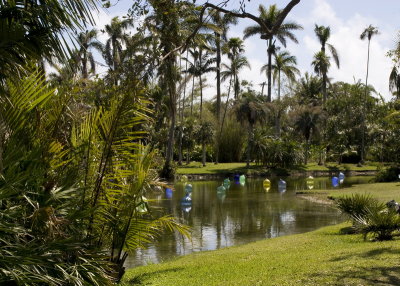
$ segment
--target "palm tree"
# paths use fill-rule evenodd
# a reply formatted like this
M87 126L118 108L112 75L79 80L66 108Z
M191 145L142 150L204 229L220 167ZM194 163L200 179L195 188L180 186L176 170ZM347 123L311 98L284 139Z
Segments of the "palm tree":
M214 31L214 40L216 56L216 78L217 82L216 86L217 90L217 99L216 106L217 104L216 110L218 122L220 122L221 118L221 60L222 52L221 48L224 42L227 42L227 33L231 24L236 25L238 21L237 19L229 14L225 14L221 15L221 13L214 10L209 13L213 24L220 28L220 31Z
M294 124L295 130L299 132L304 138L306 142L305 153L305 166L308 162L308 157L310 141L311 137L319 131L318 127L321 117L322 112L320 108L318 107L306 106L302 106L295 112L294 116Z
M323 82L324 83L324 75L326 75L330 67L330 57L325 54L324 52L320 51L316 53L315 52L313 60L311 64L313 67L314 65L314 71L317 75L322 76ZM322 86L324 90L324 84ZM326 80L328 80L327 77Z
M399 100L400 96L400 74L396 65L393 67L389 77L389 88L393 95L395 95Z
M365 150L365 115L364 117L365 111L365 107L367 94L369 67L370 47L370 43L371 39L373 36L378 34L379 32L377 28L371 25L369 25L362 33L360 36L360 39L363 40L367 38L368 40L368 44L367 65L366 79L365 86L365 94L363 102L363 124L361 153L361 163L365 162L364 161Z
M340 63L338 54L334 46L328 43L327 42L330 37L330 28L328 25L327 27L320 25L319 27L316 23L315 26L314 31L321 45L320 55L318 53L313 57L319 61L320 61L320 67L318 68L319 72L316 72L323 76L322 77L323 83L322 87L323 101L324 105L326 103L327 95L327 84L328 80L327 73L330 66L330 58L326 54L326 47L328 47L336 65L339 69ZM326 63L328 60L329 64Z
M120 20L118 16L111 19L111 23L106 25L104 30L109 37L104 47L103 55L106 62L112 72L117 71L121 62L122 52L123 48L123 44L128 41L128 36L125 32L129 27L133 27L133 21L129 18Z
M247 125L248 131L248 141L246 154L246 166L249 167L251 158L251 150L253 139L254 131L254 127L256 123L264 120L266 114L265 105L262 100L251 92L247 92L238 100L234 106L234 112L239 122L240 122L244 125Z
M260 35L262 39L267 40L268 42L268 67L267 71L268 87L268 101L271 102L272 82L272 55L275 49L274 37L286 48L287 38L298 44L298 40L291 31L303 29L302 26L294 22L289 22L285 21L287 22L283 22L272 36L266 36L269 35L261 25L256 25L247 27L244 31L244 39L256 35ZM259 12L260 14L259 18L264 22L266 29L270 29L277 24L276 23L282 11L283 10L278 9L276 5L271 5L268 10L262 5L259 5Z
M228 57L231 61L230 67L224 64L222 65L227 70L222 73L222 81L226 80L227 76L232 76L232 81L234 85L234 98L237 99L239 95L240 89L240 84L238 75L241 68L246 67L250 68L249 64L246 57L242 56L242 54L244 51L244 46L243 41L239 38L230 38L227 43L223 47L224 53L228 55Z
M305 105L310 104L314 106L320 105L321 101L321 97L322 81L319 77L313 76L305 72L305 76L301 78L298 82L296 86L296 93L299 98L299 102L297 102L301 105Z
M185 72L189 73L193 77L192 96L192 100L191 107L193 110L193 102L194 84L194 80L196 77L199 79L200 91L200 120L202 117L203 95L203 75L210 72L215 71L215 69L212 65L215 61L215 59L210 57L210 53L206 51L204 52L201 48L198 50L191 50L189 51L193 59L193 63L188 60L189 68Z
M97 30L91 29L93 30L82 32L77 36L78 44L80 47L78 51L76 56L78 57L78 62L81 66L82 79L88 79L89 75L88 74L88 65L90 65L90 73L95 74L95 61L92 53L90 50L94 48L102 53L103 48L103 44L97 40Z
M283 52L274 53L275 58L275 62L272 66L273 74L273 82L278 81L278 98L277 100L279 105L281 97L280 95L281 91L281 72L285 75L290 82L295 81L296 74L299 74L299 70L294 66L297 64L296 57L291 55L288 51L281 51ZM281 130L280 126L281 110L280 108L276 114L275 123L276 137L280 137ZM264 65L261 69L261 72L268 72L268 65Z
M299 74L299 70L296 68L297 62L296 57L291 55L288 51L283 51L274 54L274 58L275 62L272 64L273 78L274 84L276 80L278 83L278 100L280 100L281 84L281 72L285 75L290 82L294 82L296 78L296 74ZM264 65L261 69L261 72L268 72L268 65Z

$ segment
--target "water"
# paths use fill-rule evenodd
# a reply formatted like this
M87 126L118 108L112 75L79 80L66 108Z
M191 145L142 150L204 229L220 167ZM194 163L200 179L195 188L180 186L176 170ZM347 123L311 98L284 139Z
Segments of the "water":
M137 251L129 256L125 264L128 268L150 263L158 263L180 255L185 255L193 252L217 249L230 246L243 244L263 239L292 234L308 232L327 225L336 224L344 220L332 205L320 204L296 197L296 192L308 189L305 178L286 178L287 188L285 192L278 192L278 179L271 180L271 188L267 193L263 187L263 179L247 179L244 186L231 181L230 188L225 192L217 192L217 187L221 185L223 180L213 181L202 181L188 182L193 185L192 198L192 206L182 206L180 202L185 195L184 183L176 183L171 199L165 192L148 196L153 206L165 208L166 213L174 215L180 222L191 226L191 240L183 237L178 234L165 233L146 249ZM314 178L314 189L332 189L331 178L326 177ZM367 183L372 177L351 177L346 179L340 187L348 187L354 184Z

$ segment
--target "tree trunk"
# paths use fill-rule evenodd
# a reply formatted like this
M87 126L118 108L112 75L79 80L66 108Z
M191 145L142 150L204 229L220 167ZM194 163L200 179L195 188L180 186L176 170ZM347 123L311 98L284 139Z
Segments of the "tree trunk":
M194 93L195 81L195 77L196 76L192 75L193 79L192 77L192 84L191 99L191 115L193 115L193 107Z
M219 33L215 33L216 39L216 67L217 93L216 105L217 119L219 125L221 118L221 78L220 74L221 56L221 37Z
M272 101L272 51L272 38L269 39L268 53L268 67L267 74L268 88L267 101L270 102Z
M215 33L216 39L216 65L217 95L216 103L217 123L217 128L218 130L221 123L221 77L220 73L221 59L221 36L219 33ZM219 160L219 137L217 134L216 139L215 160L215 164L218 164Z
M202 113L203 97L203 86L202 77L201 74L199 79L200 85L200 120L202 120Z
M252 132L253 127L251 125L248 130L248 142L246 160L246 166L248 169L250 165L251 155L251 150L252 138L253 130Z
M278 72L278 111L276 117L275 127L276 131L276 137L280 138L281 134L280 120L281 114L280 109L279 111L280 105L280 92L281 86L280 69Z
M363 164L364 164L365 158L365 140L366 126L365 122L366 104L368 88L368 82L369 66L370 46L370 40L368 40L368 46L367 65L366 81L365 86L365 93L363 103L362 122L363 123L362 130L361 150L361 159L360 163Z
M305 154L305 165L309 164L308 163L308 159L309 147L309 139L306 139Z
M323 101L323 107L325 108L326 103L327 99L327 76L326 72L323 72L322 85Z
M206 145L204 141L202 143L202 164L204 168L206 165Z

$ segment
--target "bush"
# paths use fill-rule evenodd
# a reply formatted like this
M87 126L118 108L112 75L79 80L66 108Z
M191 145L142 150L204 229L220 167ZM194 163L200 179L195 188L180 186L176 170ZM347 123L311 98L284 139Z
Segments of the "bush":
M370 234L372 234L374 239L381 241L384 240L389 240L393 238L393 233L400 229L400 217L393 208L388 209L385 204L381 203L376 199L369 195L353 194L355 195L342 197L337 200L336 204L340 211L348 216L352 220L353 224L352 228L358 233L362 233L364 236L364 240Z
M357 216L353 217L357 223L355 226L356 230L364 235L364 239L367 239L368 234L372 234L374 239L379 241L390 240L393 238L394 232L400 230L400 217L394 209L388 209L381 211L375 208L371 209L367 208L367 213L362 216Z
M375 177L375 182L390 182L397 181L399 178L400 170L400 166L393 166L388 168L379 170Z
M359 217L364 217L368 214L370 209L377 209L379 212L385 208L385 204L379 203L376 199L369 195L353 194L355 195L341 197L337 199L336 204L340 211L345 214L350 218ZM354 225L354 220L353 223Z

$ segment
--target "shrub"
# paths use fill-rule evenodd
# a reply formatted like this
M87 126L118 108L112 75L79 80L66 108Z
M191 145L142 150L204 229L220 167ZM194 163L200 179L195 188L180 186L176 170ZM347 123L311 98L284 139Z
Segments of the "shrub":
M399 179L400 170L400 166L391 166L391 167L384 169L379 170L374 180L377 182L391 182L395 181Z
M337 199L336 204L340 211L345 214L350 218L359 217L364 217L368 214L370 209L377 209L379 212L385 208L385 205L381 203L370 195L352 194L354 195L341 197Z
M393 238L394 232L400 230L400 216L392 209L380 210L376 208L367 209L367 213L362 216L354 216L353 218L357 223L355 226L356 230L364 235L364 240L367 238L368 234L372 234L375 240L382 241L386 240L390 240Z

